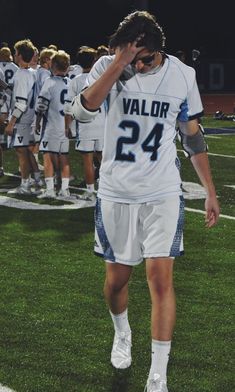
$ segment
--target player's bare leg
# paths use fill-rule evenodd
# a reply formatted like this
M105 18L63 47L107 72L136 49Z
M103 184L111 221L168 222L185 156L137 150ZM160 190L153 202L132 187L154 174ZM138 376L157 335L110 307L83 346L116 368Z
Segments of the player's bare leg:
M128 303L128 282L130 278L132 270L132 267L116 263L114 264L106 263L106 276L104 290L105 297L109 307L114 326L115 333L111 355L111 362L114 367L121 369L129 367L131 363L131 331L128 319L127 309Z
M65 197L69 197L70 195L69 188L70 170L70 166L69 161L68 154L60 154L59 156L59 160L61 176L61 188L58 194L60 196Z
M152 347L152 358L148 383L157 382L162 383L162 390L167 390L166 384L167 380L167 367L171 345L172 336L175 323L176 313L175 294L173 284L173 258L164 258L146 259L146 271L152 304L151 321Z

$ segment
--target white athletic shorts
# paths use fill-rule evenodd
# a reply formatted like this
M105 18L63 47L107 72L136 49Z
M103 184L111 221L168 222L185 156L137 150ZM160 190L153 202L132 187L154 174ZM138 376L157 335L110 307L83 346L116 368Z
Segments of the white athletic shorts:
M97 139L93 140L79 140L77 141L75 146L75 150L86 153L97 152L102 152L103 148L103 139Z
M69 139L67 138L62 139L58 138L53 138L43 137L40 143L39 147L39 151L45 153L55 153L68 154L69 150Z
M30 145L35 144L35 140L33 131L31 125L32 124L16 124L13 133L13 135L8 138L8 147L10 148L15 147L13 148L22 147L26 147Z
M173 258L183 254L183 236L184 214L184 201L182 196L172 196L167 198L151 202L139 204L130 204L113 202L97 198L95 213L95 253L103 258L108 262L115 263L115 262L128 265L136 265L142 262L144 258L167 257Z

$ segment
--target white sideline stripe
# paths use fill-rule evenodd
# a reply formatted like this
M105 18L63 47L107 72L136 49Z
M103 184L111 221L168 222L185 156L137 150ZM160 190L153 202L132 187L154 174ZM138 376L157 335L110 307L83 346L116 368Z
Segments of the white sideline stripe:
M190 212L194 212L199 213L204 215L205 213L205 211L201 210L199 210L191 208L185 207L185 211L186 210ZM220 218L230 219L231 220L235 220L235 217L233 216L226 215L222 214L220 214Z
M0 383L0 392L17 392L9 388L4 386Z
M213 153L207 152L208 155L221 157L230 158L235 158L235 155L226 155ZM176 150L179 152L184 153L184 151L179 149Z
M233 156L229 155L225 155L221 154L211 153L208 152L207 154L209 155L221 157L230 158L235 158L235 156L231 155Z
M21 178L21 176L19 175L7 172L4 172L5 175L8 176L12 177Z
M217 139L221 139L221 137L220 136L206 135L205 136L206 138Z
M23 201L18 199L14 199L11 197L4 196L0 196L0 205L2 206L27 210L65 210L69 209L72 210L89 207L94 207L94 203L86 201L76 200L74 204L63 205L59 206L54 206L46 204L40 204L31 202Z

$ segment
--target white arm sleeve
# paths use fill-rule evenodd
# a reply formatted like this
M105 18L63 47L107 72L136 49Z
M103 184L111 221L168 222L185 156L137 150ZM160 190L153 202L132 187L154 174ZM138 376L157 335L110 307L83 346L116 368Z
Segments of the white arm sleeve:
M99 109L95 111L90 111L85 108L84 107L81 102L81 94L78 94L73 100L71 104L71 108L74 118L80 122L84 123L91 122L96 116L99 112Z
M19 119L26 110L27 108L27 101L23 100L19 100L15 102L15 105L13 110L12 115L18 119Z

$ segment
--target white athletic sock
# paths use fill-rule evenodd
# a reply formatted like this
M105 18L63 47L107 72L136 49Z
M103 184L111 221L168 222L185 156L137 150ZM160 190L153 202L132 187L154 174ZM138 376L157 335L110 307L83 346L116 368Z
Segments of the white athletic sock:
M68 189L69 187L69 178L62 178L61 183L61 189L64 190Z
M54 178L52 177L46 177L45 179L46 187L48 191L53 190L54 190Z
M152 349L151 366L149 374L149 377L153 376L154 373L160 374L161 380L167 381L167 368L169 357L171 346L171 341L160 341L152 339Z
M95 188L94 190L94 184L86 184L87 191L91 193L94 192Z
M33 153L36 163L39 163L38 157L38 153Z
M131 332L131 331L128 319L128 313L127 308L125 311L120 314L114 315L110 310L110 314L113 321L115 332Z
M38 172L34 172L34 178L36 182L39 182L40 180L40 171L36 171Z
M25 179L22 178L21 181L21 186L25 188L29 188L29 178Z

